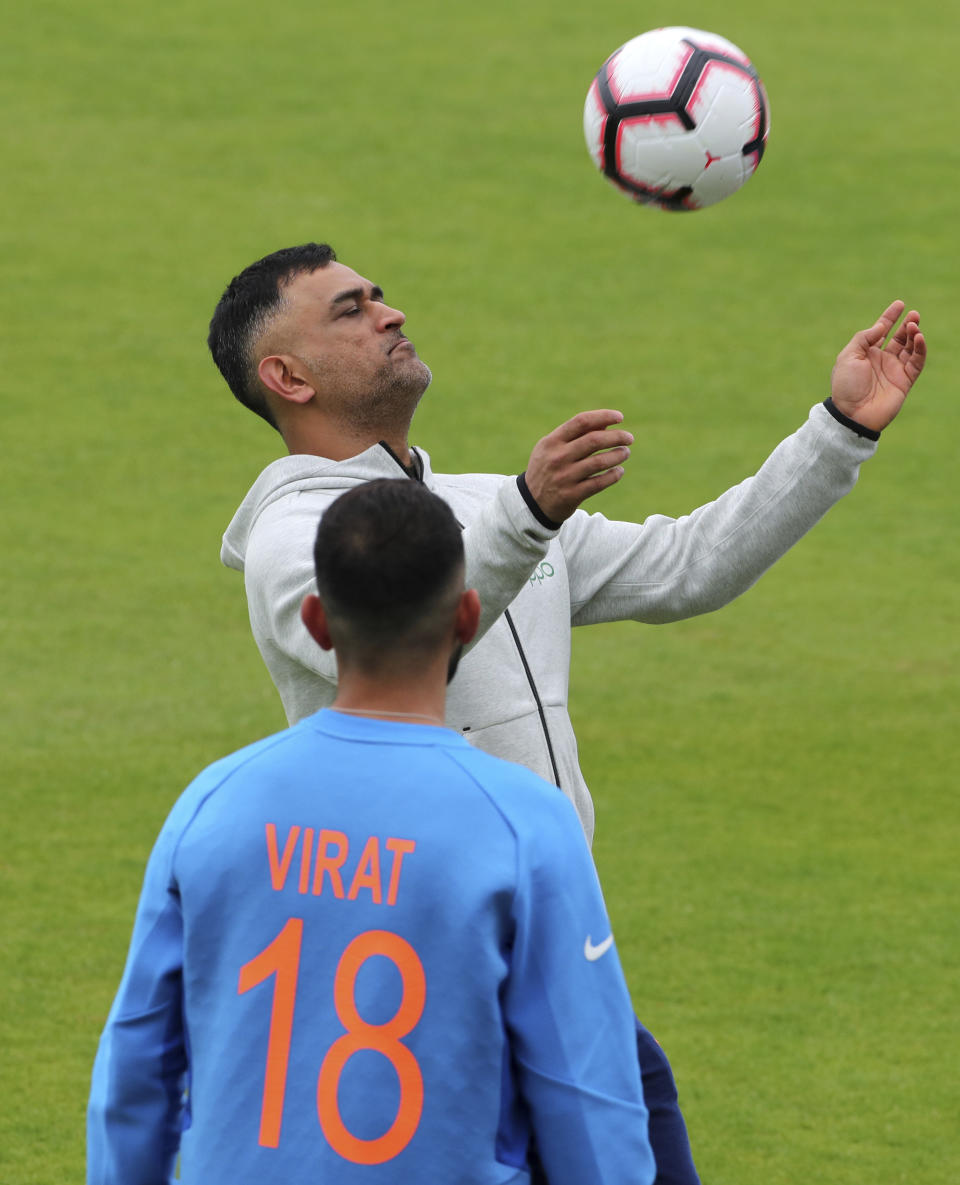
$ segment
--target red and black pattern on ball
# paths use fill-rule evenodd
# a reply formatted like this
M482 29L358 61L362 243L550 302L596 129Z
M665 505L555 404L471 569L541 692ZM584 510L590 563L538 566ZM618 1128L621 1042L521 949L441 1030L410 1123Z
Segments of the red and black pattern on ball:
M611 69L620 51L611 55L596 74L594 85L605 115L602 132L602 172L640 202L657 204L667 209L686 210L693 187L683 186L671 191L643 185L624 175L620 169L619 139L622 121L630 119L676 118L689 132L696 128L696 122L688 109L711 63L719 62L747 76L755 93L757 118L753 138L741 148L743 156L756 155L755 167L759 164L764 151L767 131L767 104L762 84L756 71L747 60L724 52L699 46L686 37L682 42L690 49L666 93L636 96L614 94L615 79Z

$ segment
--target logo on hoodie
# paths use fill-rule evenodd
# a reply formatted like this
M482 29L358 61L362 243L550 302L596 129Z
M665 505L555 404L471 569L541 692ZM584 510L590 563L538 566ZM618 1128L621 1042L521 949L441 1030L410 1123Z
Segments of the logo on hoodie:
M554 576L555 571L552 565L548 561L544 561L538 564L529 578L529 583L534 584L540 583L544 580Z

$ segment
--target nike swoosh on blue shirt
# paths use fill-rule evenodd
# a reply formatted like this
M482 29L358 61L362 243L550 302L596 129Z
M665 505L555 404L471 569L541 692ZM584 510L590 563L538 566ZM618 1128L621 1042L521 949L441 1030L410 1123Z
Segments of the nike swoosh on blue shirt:
M592 942L590 936L587 937L584 947L584 955L588 961L597 961L613 944L613 937L612 933L604 940L595 946Z

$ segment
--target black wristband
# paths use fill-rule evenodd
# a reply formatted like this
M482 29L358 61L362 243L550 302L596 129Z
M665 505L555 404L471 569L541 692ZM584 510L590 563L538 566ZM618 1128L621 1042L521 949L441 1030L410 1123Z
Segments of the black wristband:
M547 517L530 491L525 479L525 473L521 473L516 479L518 488L528 508L539 523L547 529L556 531L560 529L563 524L554 521Z
M880 438L880 432L866 427L853 420L837 409L831 397L828 397L822 404L834 418L840 423L862 437L877 442Z

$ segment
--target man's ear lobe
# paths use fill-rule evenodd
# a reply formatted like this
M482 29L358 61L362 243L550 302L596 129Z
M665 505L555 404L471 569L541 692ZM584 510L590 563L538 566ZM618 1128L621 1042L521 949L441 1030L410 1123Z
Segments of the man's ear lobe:
M258 374L261 381L270 391L291 402L303 404L308 402L316 392L305 374L303 364L293 355L269 355L261 360L258 366Z
M315 594L307 594L304 599L301 606L301 619L308 631L320 647L325 650L333 650L333 643L328 628L326 614L323 604Z

